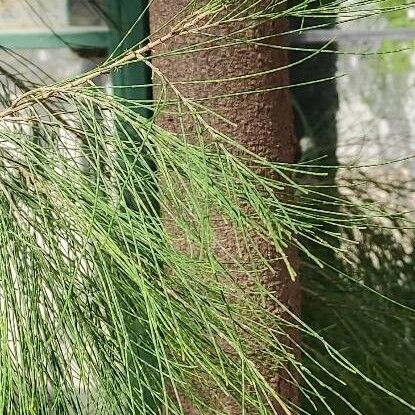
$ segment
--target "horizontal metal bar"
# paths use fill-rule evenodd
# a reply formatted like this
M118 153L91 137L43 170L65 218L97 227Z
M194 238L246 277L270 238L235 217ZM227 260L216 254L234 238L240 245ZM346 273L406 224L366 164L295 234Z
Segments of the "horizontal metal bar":
M82 49L84 48L99 49L107 48L110 42L110 33L107 28L100 26L69 26L54 32L49 29L27 30L0 31L0 46L12 49L32 49L55 48L70 47Z
M68 26L53 33L50 29L26 30L0 31L0 46L12 49L33 49L70 47L77 48L105 49L109 47L111 33L106 27L100 26ZM310 29L298 34L292 34L288 36L290 44L307 43L305 44L324 43L331 41L344 42L367 42L383 40L396 40L400 41L411 40L415 40L415 29L399 29L365 30L321 29Z
M293 34L289 36L290 43L325 43L330 41L345 42L370 42L382 40L395 40L400 41L411 40L415 40L415 29L409 28L405 29L393 29L371 30L350 30L350 31L342 29L318 29L306 30L300 34Z

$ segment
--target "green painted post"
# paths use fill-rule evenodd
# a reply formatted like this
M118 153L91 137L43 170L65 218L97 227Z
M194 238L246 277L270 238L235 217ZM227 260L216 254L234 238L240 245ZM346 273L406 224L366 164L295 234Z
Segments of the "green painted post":
M105 0L107 5L106 11L108 24L111 32L109 54L116 56L126 51L137 47L148 38L150 31L148 4L148 0ZM114 94L125 99L133 101L136 113L148 119L152 116L152 111L147 107L140 107L137 103L149 106L152 102L151 71L149 67L143 62L136 62L128 65L112 73L112 80L114 88ZM154 160L148 158L142 171L144 171L150 167L155 170ZM129 207L134 209L134 203L130 197L126 195ZM126 124L125 128L128 132L131 129ZM152 181L152 177L148 177L148 181ZM137 140L141 139L137 136Z
M115 56L138 45L148 37L150 28L149 21L148 0L106 0L107 4L106 10L111 34L109 44L109 55L114 54ZM131 314L126 314L125 319L131 337L132 343L137 345L138 350L131 351L138 354L143 365L142 372L132 375L132 389L134 393L134 405L140 406L150 413L158 413L159 404L156 397L161 395L161 375L157 370L158 364L152 354L147 351L154 347L151 340L150 330L146 323L141 322ZM114 88L114 94L125 99L150 105L152 100L151 73L150 68L142 62L130 64L112 74L112 80ZM137 164L136 168L142 170L144 174L148 175L148 168L155 169L154 161L149 158L142 167ZM133 210L139 208L132 197L127 193L125 197L127 206ZM152 110L145 108L140 108L136 110L138 114L146 118L151 118ZM119 298L125 310L136 310L136 305ZM127 124L124 128L128 135L133 133ZM156 189L157 185L149 175L147 183L153 183ZM144 387L142 381L146 377L149 387ZM121 136L125 133L119 130ZM133 153L128 157L135 157ZM157 206L155 200L153 205ZM149 261L154 260L148 257Z
M149 33L149 25L148 0L107 0L108 14L108 19L112 35L110 39L110 47L109 54L113 53L118 54L134 47L148 37ZM149 67L143 63L134 63L115 72L112 77L114 87L114 93L119 96L128 99L145 102L150 102L152 98L151 77L151 72ZM143 109L138 112L145 117L151 117L151 111ZM134 25L133 29L124 40L123 38ZM124 88L127 86L131 86L131 88ZM122 88L115 88L120 85ZM136 24L139 18L141 20Z

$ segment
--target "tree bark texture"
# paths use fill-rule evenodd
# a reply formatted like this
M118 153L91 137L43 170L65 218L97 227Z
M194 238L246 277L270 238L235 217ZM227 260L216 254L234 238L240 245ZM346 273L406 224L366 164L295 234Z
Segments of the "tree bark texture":
M273 161L286 162L293 162L297 152L290 93L288 88L270 89L289 85L289 76L287 68L266 75L217 83L179 83L183 81L228 78L271 70L288 64L288 54L282 49L256 46L239 45L168 57L155 58L153 62L167 78L177 83L177 87L184 96L195 98L208 98L257 90L269 90L266 92L210 99L206 103L209 107L234 124L234 127L214 117L210 120L214 127L230 136L250 150ZM293 312L298 313L300 306L299 281L292 281L282 261L274 261L273 272L263 272L262 282L271 291L276 294L281 302L289 307ZM156 0L151 7L150 12L151 32L155 32L186 6L189 0ZM298 390L277 373L266 373L267 377L280 394L291 402L298 403ZM254 29L250 29L249 36L258 37L281 33L287 30L287 22L283 20L263 23ZM188 36L173 39L153 53L176 49L207 38L193 33L190 40ZM217 235L220 245L231 251L237 249L234 234L222 225ZM164 128L171 130L178 129L174 118L164 117L160 122ZM275 259L275 251L273 247L262 243L260 248L264 256ZM297 254L294 248L289 248L287 255L295 267ZM239 414L238 409L224 403L225 413L235 415ZM220 27L219 31L222 36L236 27ZM277 303L268 305L276 313L282 313ZM193 127L189 125L187 130L191 132Z

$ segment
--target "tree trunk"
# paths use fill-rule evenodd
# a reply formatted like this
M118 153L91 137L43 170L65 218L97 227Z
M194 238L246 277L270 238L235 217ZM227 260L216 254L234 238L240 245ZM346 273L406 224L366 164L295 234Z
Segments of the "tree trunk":
M248 149L273 161L288 162L294 161L296 153L296 144L290 95L288 87L267 92L209 99L205 104L225 118L233 122L236 127L212 117L208 120L214 127L232 137ZM220 79L261 72L288 65L288 58L286 52L275 48L240 45L184 54L169 58L163 57L154 59L154 63L166 77L174 82L207 79ZM263 90L288 85L289 81L288 71L284 69L266 75L218 83L210 83L176 84L184 96L197 98L239 94L243 91ZM275 264L273 273L267 272L262 276L264 285L276 294L282 303L286 304L293 311L298 313L300 305L299 285L298 281L292 281L281 260ZM153 33L167 22L188 4L189 0L156 0L150 10L150 25ZM283 379L280 373L267 373L267 377L281 394L292 402L298 403L298 390ZM286 22L282 21L269 22L249 31L249 36L258 37L281 33L287 29ZM153 52L169 51L207 38L193 35L191 39L177 38ZM231 251L235 250L236 242L226 228L218 229L218 238L221 246ZM165 128L172 130L177 129L177 120L163 118L162 123ZM272 246L261 244L262 254L272 258L276 256ZM296 264L296 252L291 248L287 254L292 263ZM233 415L239 412L225 404L226 412ZM221 27L219 34L223 35L233 29ZM277 313L281 312L276 303L269 306ZM192 126L186 125L187 131L192 131Z

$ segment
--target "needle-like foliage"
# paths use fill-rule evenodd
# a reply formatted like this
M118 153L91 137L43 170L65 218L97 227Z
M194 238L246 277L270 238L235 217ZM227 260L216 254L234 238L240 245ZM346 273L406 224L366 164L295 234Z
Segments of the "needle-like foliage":
M228 47L238 43L265 45L266 39L249 38L249 29L271 19L280 19L289 14L300 16L340 15L349 19L381 12L368 0L357 2L334 1L324 5L309 0L284 11L281 1L233 1L211 0L207 2L190 1L179 20L153 34L148 41L111 58L96 69L73 79L36 87L9 68L3 68L0 155L0 410L3 414L185 414L189 406L203 414L225 414L230 404L244 414L339 413L326 397L332 394L351 413L364 413L343 391L352 376L371 388L376 395L395 402L412 413L411 397L402 395L395 385L356 366L351 357L343 355L342 344L331 346L324 336L279 302L278 292L270 292L261 284L261 274L281 262L294 280L298 273L286 253L290 246L301 251L309 267L326 272L331 285L343 284L355 271L343 253L357 234L380 219L394 221L397 216L370 200L332 196L322 202L319 189L295 182L298 175L320 176L325 174L311 166L272 162L241 147L233 138L210 126L209 117L221 117L209 108L209 103L184 96L178 84L164 76L153 61L158 56L191 53L202 48ZM97 76L110 73L139 60L151 67L160 98L153 102L127 102L94 85ZM278 373L302 392L303 400L311 405L300 407L273 387L264 371ZM189 43L188 47L147 54L176 36L189 37L194 33L206 33L206 42ZM308 249L308 241L333 251L347 267L335 269ZM226 227L239 243L236 252L228 252L216 238L219 228ZM166 114L193 125L174 132L161 128L157 121ZM214 35L216 28L238 22L238 31L228 35ZM356 286L346 294L352 305L363 295ZM275 249L272 258L257 249L259 243L267 243ZM147 120L137 113L139 108L151 109L155 116ZM270 312L269 303L277 303L281 313ZM342 241L333 247L328 241L335 236ZM328 224L339 230L335 235L326 229ZM194 81L207 83L226 80ZM378 287L360 277L374 289Z

